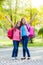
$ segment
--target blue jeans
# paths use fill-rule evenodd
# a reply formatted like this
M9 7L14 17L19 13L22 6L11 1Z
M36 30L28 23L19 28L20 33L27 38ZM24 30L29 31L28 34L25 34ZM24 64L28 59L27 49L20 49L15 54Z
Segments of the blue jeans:
M28 56L29 58L30 56L29 49L27 48L28 42L28 38L29 40L28 36L23 36L22 39L23 51L23 57L27 56L26 55L26 51Z
M17 57L18 53L19 41L14 41L13 39L13 43L14 49L13 47L12 57Z

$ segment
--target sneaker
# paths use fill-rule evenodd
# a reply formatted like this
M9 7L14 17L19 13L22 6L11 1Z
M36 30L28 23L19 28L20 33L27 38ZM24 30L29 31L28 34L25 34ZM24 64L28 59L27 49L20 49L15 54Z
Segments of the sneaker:
M22 58L21 59L21 60L25 60L27 58L24 57Z
M16 60L18 60L16 56L15 59Z
M12 60L17 60L17 57L13 57Z
M30 60L30 57L28 57L27 60Z

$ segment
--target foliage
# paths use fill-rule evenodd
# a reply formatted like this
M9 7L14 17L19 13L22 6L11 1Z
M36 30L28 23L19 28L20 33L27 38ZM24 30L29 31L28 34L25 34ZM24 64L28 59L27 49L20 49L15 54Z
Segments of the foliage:
M34 19L34 21L32 22L32 24L35 27L36 26L39 25L39 28L40 26L42 27L41 24L43 24L43 6L41 6L39 10L37 8L32 8L32 3L30 2L30 0L27 0L27 2L24 3L23 0L21 1L21 0L15 0L15 2L14 2L14 0L0 0L0 27L3 28L3 30L5 29L5 30L8 29L10 26L9 22L6 20L5 15L7 15L12 21L15 25L16 21L21 20L22 17L25 17L28 22L30 21L30 15L33 16L34 14L37 13L37 17ZM15 3L15 6L13 5ZM21 4L21 2L23 3ZM29 4L29 2L31 3ZM14 2L14 3L13 2ZM27 2L28 2L28 3ZM21 5L20 4L21 4ZM28 5L27 5L28 4ZM12 7L13 6L13 7ZM30 14L31 13L31 14Z
M39 36L40 34L43 39L43 28L41 28L38 32Z

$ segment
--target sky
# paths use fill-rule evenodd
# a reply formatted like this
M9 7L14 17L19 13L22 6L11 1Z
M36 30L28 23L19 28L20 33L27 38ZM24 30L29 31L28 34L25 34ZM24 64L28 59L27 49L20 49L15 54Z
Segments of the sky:
M36 7L39 8L42 4L43 6L43 0L32 0L32 7Z
M31 0L32 6L32 7L41 8L39 7L43 5L43 0ZM19 7L29 7L30 2L29 4L29 2L31 1L27 0L18 0L19 2ZM17 0L13 0L12 7L13 9L15 7L16 1ZM5 6L3 7L7 8L9 7Z
M43 0L32 0L28 1L30 0L19 0L20 3L19 4L20 7L24 7L22 6L27 7L29 6L29 2L31 1L32 5L32 7L34 7L39 8L42 4L43 6ZM25 3L26 5L27 6L24 5Z

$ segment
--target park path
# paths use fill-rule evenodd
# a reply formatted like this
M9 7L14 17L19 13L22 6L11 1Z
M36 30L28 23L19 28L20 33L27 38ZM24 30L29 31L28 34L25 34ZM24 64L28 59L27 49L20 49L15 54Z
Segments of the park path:
M43 47L30 47L29 50L30 48L31 59L29 60L25 59L27 60L20 60L20 59L22 56L22 48L19 48L19 52L18 57L19 60L14 60L11 58L12 50L14 48L4 48L0 49L0 65L37 65L35 64L39 65L43 65Z

